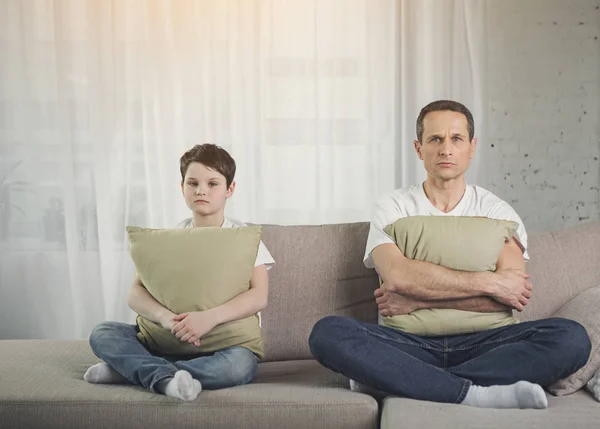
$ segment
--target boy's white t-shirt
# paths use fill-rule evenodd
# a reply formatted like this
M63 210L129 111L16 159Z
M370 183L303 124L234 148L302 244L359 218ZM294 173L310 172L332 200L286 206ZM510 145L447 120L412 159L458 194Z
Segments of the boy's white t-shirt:
M375 268L371 256L373 249L382 244L390 243L394 244L393 239L384 232L384 228L400 218L414 216L480 216L494 219L515 221L519 224L515 238L519 241L522 247L525 259L529 259L527 251L527 235L522 221L514 209L507 203L488 191L478 186L467 185L464 195L456 207L448 213L443 212L435 207L428 199L421 184L396 190L384 196L377 201L372 217L363 263L369 268Z
M271 269L275 262L272 256L264 244L261 239L254 267L256 267L264 264L267 270ZM231 218L224 217L224 221L221 227L224 228L243 227L248 226L244 223ZM189 218L184 220L177 225L177 228L191 228L193 225L193 218Z

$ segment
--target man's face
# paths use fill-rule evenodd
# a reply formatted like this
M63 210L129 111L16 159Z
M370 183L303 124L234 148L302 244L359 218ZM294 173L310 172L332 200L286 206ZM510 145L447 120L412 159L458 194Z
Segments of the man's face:
M234 191L235 185L235 181L227 188L226 178L220 173L205 166L204 164L193 162L188 167L182 186L182 192L188 207L194 212L204 216L211 215L223 210L227 199L231 197Z
M423 162L429 177L444 181L448 181L461 177L468 168L475 151L477 139L469 140L467 117L461 113L450 111L435 111L427 114L423 121L423 129L422 142L415 140L414 145L418 155Z

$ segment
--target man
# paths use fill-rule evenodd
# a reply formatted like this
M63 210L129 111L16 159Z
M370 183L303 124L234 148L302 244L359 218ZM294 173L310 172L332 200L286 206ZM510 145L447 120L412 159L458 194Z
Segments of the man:
M447 308L478 312L495 312L510 309L522 310L531 297L532 285L525 271L527 252L527 236L520 218L508 204L484 189L466 184L464 176L477 147L472 114L464 105L453 101L442 100L425 105L417 120L417 138L413 145L428 174L424 184L396 190L378 200L371 224L364 261L367 267L374 267L383 281L382 287L374 292L381 316L397 316L424 308ZM571 374L586 363L592 347L584 328L576 322L557 318L515 324L468 334L430 337L414 335L394 328L359 322L350 318L331 316L320 320L314 327L309 340L311 351L321 364L367 387L409 398L492 408L547 408L547 398L542 387ZM408 259L383 229L403 216L437 216L473 216L515 221L519 224L516 235L506 241L497 261L495 272L463 272L426 262Z

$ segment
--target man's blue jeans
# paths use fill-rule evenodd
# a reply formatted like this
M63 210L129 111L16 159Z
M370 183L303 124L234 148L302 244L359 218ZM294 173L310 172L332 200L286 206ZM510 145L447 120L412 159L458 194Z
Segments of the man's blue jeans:
M329 316L316 323L309 338L310 351L322 365L369 387L400 396L416 399L450 403L462 403L472 383L483 386L512 384L522 380L546 386L559 379L569 375L585 365L590 355L591 344L585 328L576 322L567 319L555 318L522 323L465 335L422 337L391 328L357 321L347 317Z
M253 379L257 371L258 359L250 350L242 347L233 347L221 350L217 352L193 357L185 356L165 356L152 353L136 338L137 329L135 325L113 322L105 322L95 327L90 336L90 346L95 354L117 372L131 382L151 390L156 390L156 383L166 378L173 377L177 370L187 370L193 378L201 382L203 388L210 390L236 386L248 383Z

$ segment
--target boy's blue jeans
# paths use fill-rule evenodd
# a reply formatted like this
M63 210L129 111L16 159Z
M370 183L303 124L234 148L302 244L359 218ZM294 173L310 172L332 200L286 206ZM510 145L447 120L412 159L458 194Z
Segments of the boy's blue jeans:
M98 325L94 328L90 336L90 345L94 353L116 371L132 383L136 384L151 390L155 390L156 383L166 378L173 377L177 370L187 370L193 378L201 382L204 389L210 390L231 387L248 383L253 379L257 371L258 359L250 350L242 347L232 347L213 353L191 358L186 356L162 356L151 353L136 337L137 326L115 322L106 322Z
M587 362L592 347L585 328L576 322L567 319L555 318L522 323L470 334L449 336L421 337L388 327L361 322L346 317L328 316L316 323L309 338L310 351L322 365L369 387L396 395L415 399L451 403L461 403L472 384L484 386L511 384L523 380L545 386L578 370Z

